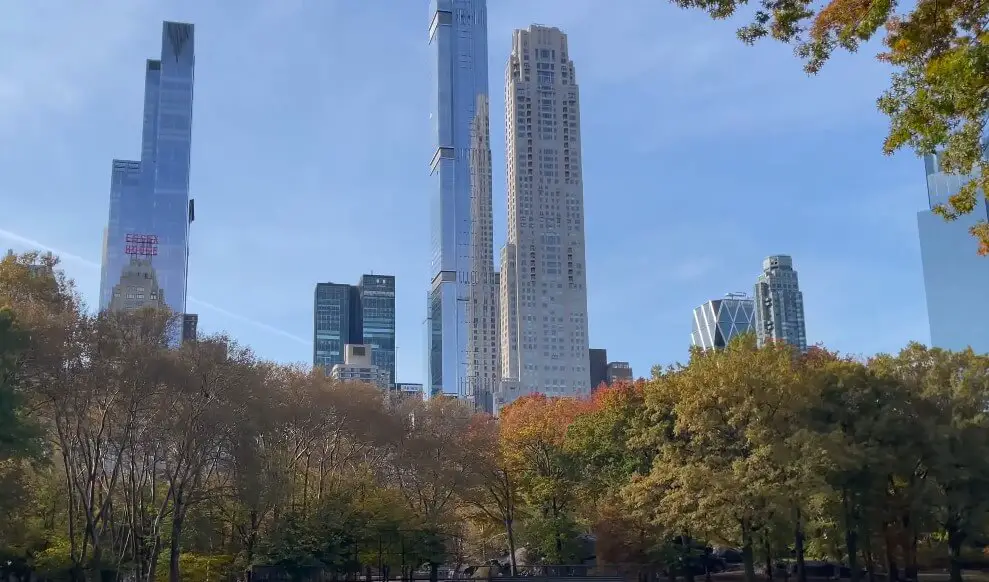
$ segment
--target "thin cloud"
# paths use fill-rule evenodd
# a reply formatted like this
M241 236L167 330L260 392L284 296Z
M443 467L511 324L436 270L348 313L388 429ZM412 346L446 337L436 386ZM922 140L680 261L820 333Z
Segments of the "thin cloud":
M12 241L29 248L40 249L53 253L66 262L77 264L92 269L100 269L101 265L99 263L70 252L63 250L5 229L0 228L0 237ZM294 334L267 324L230 311L203 300L190 296L188 300L193 303L232 319L243 322L276 335L284 337L305 345L310 345L309 341Z

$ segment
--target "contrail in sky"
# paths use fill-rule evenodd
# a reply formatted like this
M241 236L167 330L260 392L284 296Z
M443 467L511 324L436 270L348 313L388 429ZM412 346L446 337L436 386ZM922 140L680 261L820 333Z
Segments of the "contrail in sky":
M97 262L85 258L73 253L62 250L2 228L0 228L0 238L8 239L29 248L44 250L52 253L64 261L77 264L92 269L100 269L101 265ZM227 310L205 301L189 296L188 301L228 317L256 327L267 332L287 338L304 345L310 345L310 341L286 331L267 324Z

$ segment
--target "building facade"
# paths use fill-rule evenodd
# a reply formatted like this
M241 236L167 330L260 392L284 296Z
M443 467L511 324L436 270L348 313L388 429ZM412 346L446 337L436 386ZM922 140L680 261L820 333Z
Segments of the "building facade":
M336 380L344 382L357 382L371 384L383 390L388 390L390 381L387 371L379 368L373 364L373 346L361 344L345 344L344 349L344 361L333 366L330 370L329 376Z
M693 327L691 337L692 345L704 349L722 349L736 336L755 331L755 301L742 293L727 294L724 298L711 300L693 310Z
M602 383L607 384L607 370L608 366L607 353L607 349L589 349L589 357L590 385L592 390L597 389Z
M989 312L974 307L981 304L989 287L989 260L977 254L977 242L968 230L978 222L989 219L985 198L979 193L974 211L949 222L932 211L937 205L947 204L948 198L957 193L968 178L941 172L937 155L927 155L925 159L929 209L918 213L918 223L925 292L932 346L952 350L962 350L970 347L978 353L989 353Z
M607 374L607 384L612 385L617 382L629 382L633 381L633 375L631 365L627 362L616 361L608 363Z
M802 351L807 350L803 297L799 287L797 273L793 268L792 258L787 255L773 255L763 261L763 272L758 278L754 288L755 328L759 345L774 341L783 341Z
M140 160L112 160L109 217L105 231L101 273L100 309L130 309L156 303L166 306L176 313L185 314L186 306L190 225L194 218L194 204L189 195L194 76L195 62L193 24L165 22L162 29L162 48L160 59L147 61L145 71L144 117ZM136 300L143 293L144 301Z
M359 298L356 290L352 285L331 283L318 283L315 288L314 307L314 323L313 368L320 367L327 371L331 371L334 365L344 363L346 344L361 344L361 335L359 327Z
M390 383L394 384L396 369L396 312L395 305L396 289L394 276L384 275L364 274L357 286L357 297L358 305L356 311L359 321L354 322L360 331L360 342L372 347L372 363L378 368L388 373Z
M525 30L515 30L506 75L506 167L508 181L507 240L501 256L501 362L505 388L498 397L499 406L536 391L551 396L584 396L591 392L588 335L579 96L573 61L569 57L567 38L559 29L533 25Z
M427 378L425 396L444 395L470 400L480 408L490 408L490 395L498 384L497 276L494 271L491 202L491 158L489 141L487 51L487 13L485 0L431 0L429 42L433 54L432 133L433 139L430 172L434 184L431 205L431 280L427 303L426 332Z

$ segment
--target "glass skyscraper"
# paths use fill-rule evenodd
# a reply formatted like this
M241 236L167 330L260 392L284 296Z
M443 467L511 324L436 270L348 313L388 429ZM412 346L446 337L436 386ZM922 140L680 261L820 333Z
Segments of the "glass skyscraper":
M498 278L494 271L487 54L487 13L485 0L431 0L430 12L429 41L433 53L432 104L432 156L430 171L434 183L431 204L431 282L428 294L426 326L427 379L425 397L442 394L470 400L478 407L491 410L491 395L498 385Z
M396 382L396 341L395 276L373 275L362 275L357 288L359 322L358 323L362 339L360 343L372 346L371 356L373 365L389 374L389 385L394 386Z
M918 222L925 291L932 346L952 350L962 350L970 347L978 353L989 353L989 312L981 308L989 288L989 258L977 255L977 241L968 230L979 221L989 219L985 198L979 193L974 211L953 221L946 221L932 210L939 205L947 204L949 197L957 193L968 178L941 172L937 155L927 155L925 159L929 210L918 212Z
M335 364L344 364L345 344L361 344L359 304L359 296L356 288L348 284L318 283L315 288L314 305L314 322L313 367L323 367L328 374Z
M754 301L743 294L727 294L724 298L711 300L694 309L693 314L692 345L705 349L717 349L724 348L735 336L755 331Z
M396 375L395 310L395 276L386 275L364 274L357 285L329 283L320 283L316 285L314 301L314 324L313 367L323 367L328 374L335 364L345 364L345 345L350 344L362 344L371 346L372 364L389 375L389 384L394 387Z
M792 257L785 255L774 255L765 259L762 264L763 270L754 287L755 311L755 329L759 345L772 341L787 343L801 351L806 351L807 347L804 313L803 295L799 288L797 273L793 268Z
M194 220L194 207L189 195L194 73L194 29L192 24L164 22L162 30L162 49L160 59L146 61L143 132L140 160L112 160L109 218L105 231L101 274L100 309L131 309L149 305L166 306L176 313L185 315L186 305L190 223Z

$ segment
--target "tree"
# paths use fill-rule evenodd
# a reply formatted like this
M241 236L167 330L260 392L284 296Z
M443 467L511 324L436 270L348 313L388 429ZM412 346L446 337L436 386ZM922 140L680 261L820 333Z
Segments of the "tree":
M7 308L0 308L0 463L15 457L34 456L40 452L39 427L27 417L23 405L24 398L19 389L18 383L21 364L19 358L28 345L28 337L16 324L13 312Z
M524 531L530 552L553 563L567 563L577 557L576 537L579 529L575 517L580 476L580 468L564 447L568 428L579 415L591 410L590 402L567 398L549 398L539 393L518 399L500 412L500 433L504 446L506 469L516 477L522 496L530 510L526 515Z
M752 22L738 30L738 37L748 45L765 36L795 45L797 55L804 60L807 73L817 73L837 48L855 52L885 28L884 49L877 57L894 67L890 87L878 100L878 108L890 118L890 130L882 149L888 155L908 146L922 156L942 149L939 159L943 171L970 177L964 187L937 211L949 221L974 210L979 192L989 194L989 162L986 157L986 120L989 113L989 10L983 2L968 0L920 0L898 14L896 3L884 0L829 0L821 6L806 0L760 0ZM728 18L747 2L741 0L674 0L678 6L703 9L716 19ZM984 218L971 230L979 242L979 254L989 254L989 225Z

